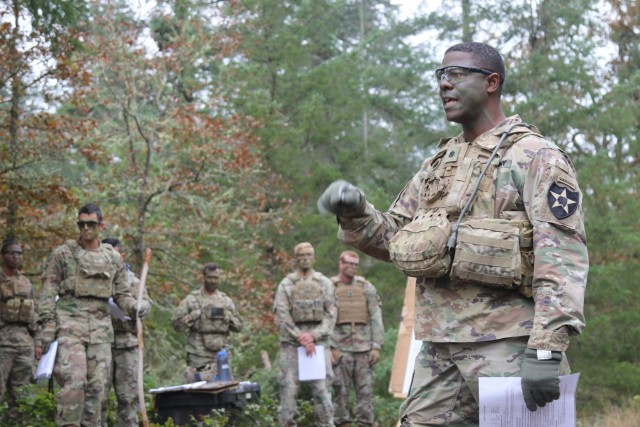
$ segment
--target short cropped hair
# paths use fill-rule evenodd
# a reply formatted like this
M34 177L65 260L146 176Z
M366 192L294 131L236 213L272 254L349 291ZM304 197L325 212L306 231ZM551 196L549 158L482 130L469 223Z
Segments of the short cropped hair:
M78 217L81 214L88 214L86 215L96 214L99 221L100 222L102 222L103 218L103 216L101 210L97 205L90 203L81 207L78 213Z
M503 59L496 49L486 44L474 42L467 42L454 45L448 48L445 53L454 52L464 52L470 54L476 66L493 71L499 74L501 79L500 84L501 88L506 78L506 73Z
M219 269L219 266L215 263L210 262L210 263L205 264L202 271L203 275L206 275L206 272L209 271L215 271Z
M294 255L296 255L301 251L305 249L311 249L313 253L314 252L315 252L313 247L311 243L307 242L301 242L294 247Z
M359 259L359 255L354 251L348 250L341 252L339 259L340 261L344 261L345 257L349 256L354 258Z
M1 248L0 253L3 254L7 253L8 248L11 246L15 245L19 245L19 244L16 240L12 239L5 239L3 243Z

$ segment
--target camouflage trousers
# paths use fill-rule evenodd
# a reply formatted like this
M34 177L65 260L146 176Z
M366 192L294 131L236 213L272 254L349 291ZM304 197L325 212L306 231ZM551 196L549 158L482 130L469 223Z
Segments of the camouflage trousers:
M57 403L56 426L79 426L94 427L102 425L102 401L107 395L107 387L109 375L111 371L111 343L88 344L73 337L59 337L58 342L58 349L53 374L60 388L57 394Z
M117 402L117 411L115 427L138 427L138 402L137 385L138 347L118 348L112 347L112 370L107 387L107 394L112 385L115 391ZM103 401L102 410L102 426L107 427L107 395Z
M8 414L10 418L16 417L15 407L18 396L18 390L20 386L30 384L33 378L34 370L34 347L18 347L0 346L0 403L3 403L5 392L8 392L8 404L9 410Z
M479 396L478 377L499 377L518 376L520 371L529 337L514 337L494 341L475 343L441 343L423 342L420 352L417 356L409 395L400 408L400 415L403 427L432 426L444 426L471 427L479 425ZM565 355L559 371L562 376L571 373Z
M280 343L280 360L279 358L280 371L278 380L280 387L280 401L278 409L279 427L296 427L297 425L295 418L297 411L297 404L296 400L300 386L298 370L297 346L286 343ZM333 380L333 373L330 360L330 350L328 345L324 345L325 350L324 353L326 370L327 374L325 380L320 380L308 381L312 392L314 403L314 427L334 427L333 409L329 387Z
M352 388L355 390L356 401L355 414L355 421L358 426L373 426L374 420L372 398L373 376L373 368L369 362L369 351L363 352L344 352L338 364L334 366L334 379L333 383L334 393L333 399L334 415L336 425L351 422L349 407L349 393Z

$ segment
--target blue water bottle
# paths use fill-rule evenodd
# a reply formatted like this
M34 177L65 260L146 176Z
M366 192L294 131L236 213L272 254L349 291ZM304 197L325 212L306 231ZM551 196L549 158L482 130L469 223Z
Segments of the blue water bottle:
M217 368L218 372L215 380L222 381L230 381L232 380L230 368L226 348L224 348L217 353Z

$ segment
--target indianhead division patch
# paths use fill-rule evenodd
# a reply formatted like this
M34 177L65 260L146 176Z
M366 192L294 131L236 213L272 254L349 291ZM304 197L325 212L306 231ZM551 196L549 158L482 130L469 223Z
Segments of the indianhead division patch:
M569 190L569 189L554 182L550 187L547 195L548 201L548 205L553 215L558 219L563 219L569 217L576 211L580 204L580 199L579 192Z

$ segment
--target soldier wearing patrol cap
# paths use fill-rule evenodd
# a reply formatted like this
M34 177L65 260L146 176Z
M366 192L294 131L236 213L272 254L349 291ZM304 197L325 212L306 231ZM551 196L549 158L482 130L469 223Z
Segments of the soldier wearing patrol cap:
M294 249L296 268L279 283L274 301L275 321L279 331L280 351L280 371L279 375L280 393L280 401L278 409L279 427L293 427L297 425L295 419L297 408L296 399L300 385L298 367L298 357L297 348L302 346L308 356L316 354L316 345L323 345L326 370L326 379L309 381L314 398L314 427L334 427L334 415L329 387L333 379L330 351L330 336L336 321L336 310L333 284L328 278L312 268L315 260L314 248L309 242L298 243Z
M378 211L366 201L363 191L343 180L332 183L318 200L319 210L337 214L340 239L372 256L393 263L408 276L417 277L414 330L416 339L424 341L417 357L410 393L401 408L402 426L478 426L478 378L489 376L519 376L527 409L533 411L560 397L559 376L570 372L565 353L571 336L581 333L585 325L583 307L589 265L582 211L582 197L575 171L566 154L516 115L506 118L499 103L506 74L502 59L494 48L478 43L461 43L449 48L435 73L446 118L461 125L463 131L458 136L441 140L435 155L425 160L420 170L396 198L387 212Z
M331 344L334 367L334 377L333 386L334 390L333 401L335 422L337 427L346 427L351 425L351 417L349 409L349 393L352 388L355 392L356 404L354 414L354 420L358 427L374 427L373 395L374 367L380 357L380 351L384 341L384 330L382 318L381 303L375 287L363 277L358 275L359 257L355 251L343 251L339 258L339 274L331 278L336 290L336 300L338 312L336 324L331 339Z

